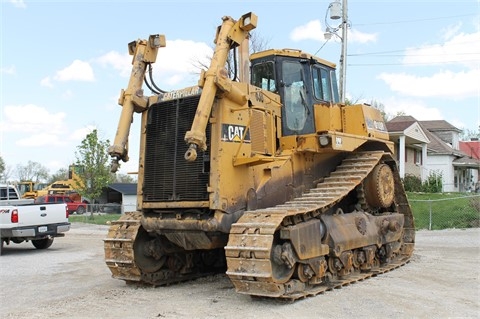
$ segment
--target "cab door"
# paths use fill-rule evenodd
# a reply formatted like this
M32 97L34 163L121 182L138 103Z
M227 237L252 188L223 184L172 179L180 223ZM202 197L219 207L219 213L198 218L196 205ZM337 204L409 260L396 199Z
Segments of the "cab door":
M303 63L299 60L286 59L281 62L279 71L281 78L279 92L281 96L283 104L282 113L282 131L284 136L308 134L315 132L311 84L308 63Z

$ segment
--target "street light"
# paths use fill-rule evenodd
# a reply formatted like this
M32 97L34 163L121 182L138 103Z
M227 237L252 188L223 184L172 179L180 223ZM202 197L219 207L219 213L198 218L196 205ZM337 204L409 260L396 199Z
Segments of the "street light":
M334 35L340 38L342 43L342 47L340 59L340 81L340 87L339 91L340 95L340 100L343 105L345 103L346 81L346 68L347 46L347 35L348 23L347 4L347 0L342 0L342 5L339 0L334 1L336 2L331 2L326 12L330 11L330 19L335 20L341 19L342 20L338 27L334 28L328 25L327 18L327 14L325 17L326 32L324 34L325 40L330 40L333 34ZM342 30L342 36L339 36L336 32L341 28Z

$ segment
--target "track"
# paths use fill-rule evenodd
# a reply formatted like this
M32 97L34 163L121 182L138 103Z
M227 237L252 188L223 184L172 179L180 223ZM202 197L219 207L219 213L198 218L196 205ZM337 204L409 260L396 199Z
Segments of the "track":
M225 247L228 267L227 274L235 285L237 292L255 296L276 297L295 299L317 294L361 280L394 269L408 262L413 252L414 238L413 217L408 203L397 171L394 171L395 201L397 212L403 214L405 221L401 252L386 264L381 264L377 261L374 267L366 271L355 270L346 275L339 275L326 272L327 276L313 283L299 275L291 277L294 269L280 268L275 264L275 243L278 239L278 230L285 226L300 224L318 217L337 204L365 180L377 164L394 161L389 154L381 152L366 152L353 154L346 158L336 170L314 189L302 196L284 204L269 208L246 212L237 223L232 225L228 245ZM364 193L360 191L358 195L359 202L365 206ZM328 250L324 253L325 259L324 264L328 265Z
M127 213L117 221L113 221L108 233L107 237L104 241L105 257L105 261L107 265L112 273L112 277L130 282L137 282L141 281L141 270L135 265L134 258L134 250L133 248L135 239L141 226L140 221L142 214L138 212L133 213Z
M176 249L171 249L172 245L149 236L141 226L142 212L128 212L117 221L113 221L106 239L104 239L105 261L111 272L113 278L123 280L131 284L144 284L156 286L162 286L185 281L225 271L225 259L222 249L203 251L196 250L187 252ZM161 253L151 253L152 246L161 249ZM214 255L220 251L222 255Z

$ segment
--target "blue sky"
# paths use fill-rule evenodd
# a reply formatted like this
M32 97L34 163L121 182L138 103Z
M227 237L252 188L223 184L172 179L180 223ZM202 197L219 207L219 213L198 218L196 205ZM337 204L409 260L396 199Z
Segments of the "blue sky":
M324 38L326 12L331 1L284 1L280 0L234 1L56 1L0 0L1 29L0 50L0 153L15 178L14 170L17 164L25 165L29 160L39 162L53 173L75 161L75 149L91 128L98 128L101 139L114 139L121 107L116 104L120 90L127 86L131 63L126 43L155 33L165 34L168 47L160 49L154 69L155 83L164 90L173 90L196 84L198 79L196 62L204 60L211 54L215 29L226 14L236 19L251 10L259 16L256 33L272 48L297 48L338 64L341 45L336 37L327 42ZM480 0L422 1L403 0L365 1L350 0L348 4L349 28L347 66L347 97L355 101L377 101L385 105L386 113L393 114L403 112L420 120L443 119L460 128L477 131L480 124ZM137 115L130 138L130 162L122 165L121 174L137 170L139 119ZM339 23L326 18L333 27Z

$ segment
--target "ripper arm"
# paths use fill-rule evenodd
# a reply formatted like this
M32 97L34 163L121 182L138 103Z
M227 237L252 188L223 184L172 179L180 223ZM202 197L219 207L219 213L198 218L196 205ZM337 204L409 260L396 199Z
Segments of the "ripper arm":
M128 138L132 121L134 112L141 113L147 109L147 99L143 96L143 92L142 88L144 80L147 64L155 62L159 47L165 47L165 36L156 34L158 35L151 35L148 40L139 40L129 43L128 47L130 55L133 55L131 76L126 90L122 90L118 101L119 105L123 106L114 142L108 149L108 153L112 158L111 171L116 172L119 167L119 161L128 162Z
M202 87L202 92L194 119L190 130L185 133L185 140L189 146L185 156L186 161L194 161L197 156L196 149L206 150L206 137L205 133L215 96L218 88L230 94L230 98L246 102L246 97L240 92L229 91L232 87L228 85L228 79L224 67L228 58L228 54L231 49L241 44L248 35L249 31L255 28L257 23L257 16L251 12L243 15L237 22L230 17L224 17L222 25L218 28L215 43L216 44L213 56L209 67L207 71L202 73L199 85Z

